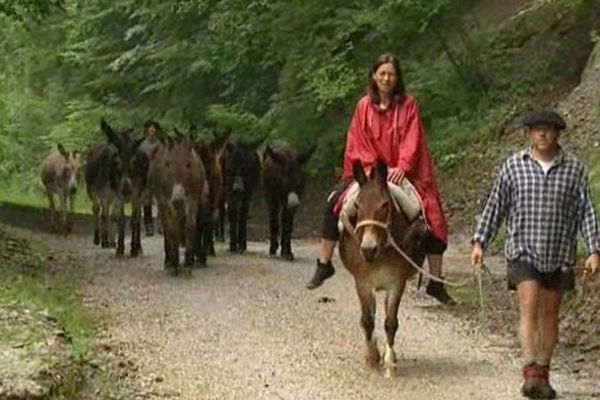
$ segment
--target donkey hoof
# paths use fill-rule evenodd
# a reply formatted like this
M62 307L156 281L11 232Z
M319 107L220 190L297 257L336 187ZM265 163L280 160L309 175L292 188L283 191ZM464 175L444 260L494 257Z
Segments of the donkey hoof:
M282 252L281 255L284 260L288 261L292 261L294 260L294 256L292 252Z
M95 236L94 237L93 244L95 245L99 245L101 242L99 237Z
M207 264L206 261L195 260L194 267L198 269L207 268Z
M101 247L102 248L110 248L110 244L107 242L102 242Z
M367 351L366 358L366 362L369 367L374 368L378 368L380 364L381 360L381 357L377 349L371 349Z
M207 252L209 256L216 256L216 253L214 247L213 248L212 246L208 248Z
M121 247L117 248L116 253L116 257L119 257L120 258L124 256L124 248L119 248Z
M117 245L115 241L111 241L108 243L108 247L113 248L117 247Z
M396 367L394 366L386 366L384 370L384 377L387 379L392 378L396 376Z
M141 248L132 248L130 251L130 257L134 258L139 256L142 252Z
M192 267L190 266L183 266L185 267L181 268L182 276L185 278L190 278L192 275Z

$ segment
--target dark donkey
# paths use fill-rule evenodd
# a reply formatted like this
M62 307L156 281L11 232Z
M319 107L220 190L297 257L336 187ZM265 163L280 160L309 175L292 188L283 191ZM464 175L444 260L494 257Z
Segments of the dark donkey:
M391 244L393 240L417 265L421 266L425 258L421 251L420 240L424 228L420 218L411 224L403 212L395 206L387 186L387 167L380 160L368 179L359 160L354 165L354 178L361 186L355 203L357 214L347 219L341 216L345 228L339 244L339 252L343 263L353 276L362 311L361 323L365 334L367 349L366 360L372 366L377 366L381 358L373 335L376 306L374 291L382 290L386 292L385 311L385 320L384 324L387 341L384 356L385 377L390 377L395 372L396 356L393 347L398 324L397 314L406 281L417 272L404 257Z
M101 128L108 139L108 143L94 147L87 152L86 159L85 178L89 196L92 202L95 222L94 237L94 243L98 244L101 240L102 247L108 247L113 245L113 241L109 218L110 214L110 209L113 204L113 216L118 222L118 237L116 255L123 256L125 247L124 242L126 218L124 210L124 204L130 201L132 205L131 226L131 257L137 257L142 252L140 230L141 210L144 192L146 188L149 163L147 155L138 148L143 138L134 139L130 136L134 130L128 129L117 135L106 121L101 120ZM100 235L100 211L102 215L101 220L102 231Z
M202 161L190 139L181 137L176 140L168 139L161 145L153 159L148 176L152 193L157 201L161 224L163 228L165 255L164 267L170 275L178 275L180 271L179 254L179 246L185 243L185 255L182 273L189 276L195 262L201 263L205 260L205 256L199 253L203 249L197 246L197 237L202 227L198 226L199 218L202 212L201 208L208 194L208 189L205 179L205 171Z
M267 146L265 150L263 165L263 176L264 192L268 208L270 225L270 255L276 255L279 245L278 241L281 225L281 256L285 259L290 261L294 258L291 247L291 238L295 213L300 204L300 197L303 191L305 178L302 169L303 164L309 159L314 149L304 154L296 149L289 147L284 147L274 150Z
M223 175L219 158L220 151L223 144L218 138L210 143L200 140L196 141L194 145L196 151L199 155L204 166L208 188L208 194L202 207L202 212L199 216L202 228L197 239L197 244L201 250L200 255L215 255L214 244L214 234L216 230L219 216L219 206L223 200Z
M258 183L260 175L261 164L256 149L265 139L260 140L250 144L228 141L225 145L221 157L221 166L223 173L223 181L230 236L229 251L243 253L247 247L247 220L251 197Z

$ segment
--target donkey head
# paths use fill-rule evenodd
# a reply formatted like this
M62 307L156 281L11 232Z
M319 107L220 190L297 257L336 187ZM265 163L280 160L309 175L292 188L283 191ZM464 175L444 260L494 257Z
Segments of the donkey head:
M117 158L115 162L118 167L118 188L119 194L125 198L129 198L133 193L137 182L145 182L145 174L147 173L148 163L147 156L139 148L144 138L135 139L131 137L133 130L129 129L117 134L103 118L101 121L101 128L107 137L109 143L113 145L117 150Z
M57 146L57 150L63 158L65 162L60 164L62 166L59 178L62 182L63 187L67 188L68 192L72 195L76 194L79 175L80 156L76 151L68 152L60 142Z
M372 169L369 176L366 175L360 161L354 161L353 168L354 179L360 184L360 190L356 200L355 205L357 211L356 232L358 240L360 244L360 251L367 262L371 262L375 260L382 250L387 244L390 234L393 206L392 200L387 185L387 166L380 160L378 160L376 167Z

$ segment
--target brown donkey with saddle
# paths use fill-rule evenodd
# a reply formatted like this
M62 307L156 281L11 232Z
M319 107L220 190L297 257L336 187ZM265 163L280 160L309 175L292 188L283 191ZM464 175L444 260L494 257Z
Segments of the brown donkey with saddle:
M395 371L396 357L393 347L398 324L397 313L407 280L418 271L410 264L409 259L418 265L422 265L425 255L420 244L420 239L426 230L421 218L411 219L392 196L387 181L388 168L380 160L367 178L359 160L353 164L354 176L360 187L353 204L355 211L352 215L343 214L339 217L343 223L343 233L340 238L339 249L340 256L344 265L354 278L362 312L361 323L364 330L367 348L366 359L371 366L377 366L381 359L373 333L376 308L375 291L386 291L385 318L386 346L383 359L386 378L392 376Z

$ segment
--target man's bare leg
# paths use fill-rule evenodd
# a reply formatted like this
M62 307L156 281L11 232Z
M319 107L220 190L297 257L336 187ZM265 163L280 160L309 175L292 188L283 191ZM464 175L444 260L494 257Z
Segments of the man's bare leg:
M559 313L562 297L561 291L542 289L540 291L540 311L538 317L539 337L537 353L537 363L540 368L542 377L542 393L544 398L556 398L556 392L550 384L549 375L551 361L558 341L559 323Z
M531 398L539 398L541 387L541 381L539 369L536 363L538 344L538 322L538 315L540 299L540 287L538 282L530 280L520 282L517 286L520 316L519 331L519 337L521 345L522 353L525 363L523 370L524 382L521 391L524 396Z

